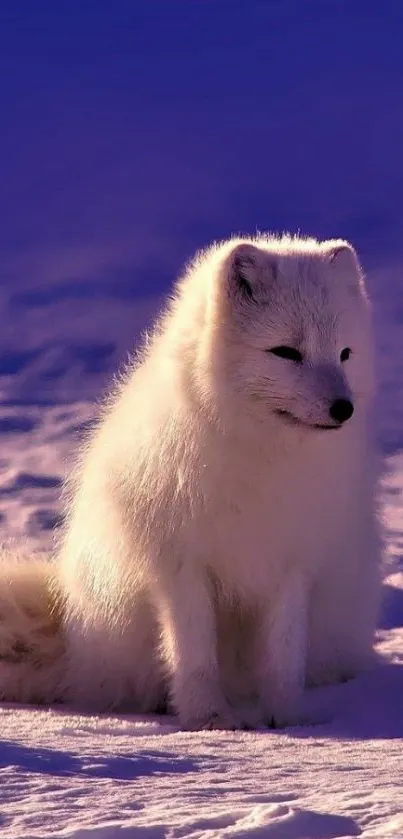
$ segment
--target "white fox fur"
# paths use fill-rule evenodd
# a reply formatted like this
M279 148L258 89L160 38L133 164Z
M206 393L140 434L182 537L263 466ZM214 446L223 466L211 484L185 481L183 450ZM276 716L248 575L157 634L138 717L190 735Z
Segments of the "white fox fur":
M86 444L68 488L68 517L55 566L32 565L16 574L7 560L0 590L0 693L4 699L63 701L97 709L122 708L145 712L172 706L184 727L240 727L265 724L287 725L300 721L303 686L350 678L370 663L380 588L380 555L374 501L376 473L370 423L373 388L371 316L362 274L354 249L347 242L261 236L229 240L198 255L177 287L172 301L142 353L109 401ZM353 416L342 424L328 414L336 399L351 405ZM293 357L284 357L284 347L292 348ZM42 632L43 657L37 647Z

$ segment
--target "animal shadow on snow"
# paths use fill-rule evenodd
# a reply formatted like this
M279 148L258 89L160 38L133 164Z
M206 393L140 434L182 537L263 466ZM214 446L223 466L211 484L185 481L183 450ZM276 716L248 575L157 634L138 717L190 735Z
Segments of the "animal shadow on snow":
M320 736L328 738L358 740L383 739L394 739L403 738L403 716L401 712L401 698L403 694L403 664L383 662L375 666L373 670L345 683L312 689L306 692L305 701L306 718L314 723L293 728L287 730L294 736L303 738Z
M182 774L191 773L197 771L198 767L192 759L181 757L174 753L157 750L140 751L135 755L124 756L92 755L81 756L67 751L26 746L10 741L1 741L0 746L0 769L7 768L13 766L28 772L60 777L65 776L95 777L130 781L142 776Z

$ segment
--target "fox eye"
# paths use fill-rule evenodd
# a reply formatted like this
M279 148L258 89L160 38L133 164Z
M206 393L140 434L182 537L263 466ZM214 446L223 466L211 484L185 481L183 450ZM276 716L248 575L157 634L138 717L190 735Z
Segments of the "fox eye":
M302 363L303 357L301 353L296 349L292 347L284 346L279 346L270 349L269 352L281 358L293 361L297 363Z
M343 362L347 361L350 357L352 352L350 348L348 346L341 351L340 357L340 361Z

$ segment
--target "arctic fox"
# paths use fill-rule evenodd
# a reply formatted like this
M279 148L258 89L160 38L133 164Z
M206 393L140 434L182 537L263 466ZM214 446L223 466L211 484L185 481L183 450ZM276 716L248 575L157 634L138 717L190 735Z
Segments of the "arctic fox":
M85 445L68 486L66 523L55 563L38 565L4 563L0 591L0 695L4 700L62 701L100 710L117 708L143 712L173 709L184 728L239 728L300 722L303 687L351 678L371 662L380 588L380 555L374 497L376 474L370 418L374 386L370 307L356 253L348 242L261 236L218 243L195 257L140 356L117 387Z

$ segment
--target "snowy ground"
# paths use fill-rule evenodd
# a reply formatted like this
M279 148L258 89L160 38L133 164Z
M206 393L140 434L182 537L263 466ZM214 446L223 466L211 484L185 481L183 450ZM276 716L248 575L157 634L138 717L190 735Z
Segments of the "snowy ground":
M3 709L1 716L3 744L0 752L2 813L3 835L16 837L61 835L75 837L153 837L269 837L273 839L332 839L336 837L366 836L381 839L403 837L403 790L400 786L403 717L397 706L403 694L403 659L401 634L394 630L381 641L386 660L381 672L328 692L324 704L333 721L318 726L281 733L216 733L190 734L178 731L174 724L136 718L80 716L52 711Z
M97 839L180 837L269 837L273 839L331 839L356 836L403 839L403 787L401 748L403 729L403 369L402 305L399 301L400 270L373 265L368 278L375 305L380 364L379 437L385 460L382 500L389 570L378 642L384 661L376 671L348 684L313 692L306 698L320 725L279 732L187 734L178 730L174 719L147 719L130 716L88 716L59 711L1 706L0 782L0 835L6 839L60 836ZM59 485L83 424L92 416L92 402L99 395L109 374L123 358L132 340L157 307L156 301L121 300L112 285L91 299L90 314L73 285L69 299L50 293L35 306L20 282L17 302L11 293L2 292L0 320L4 325L0 397L2 404L0 423L1 442L0 511L3 534L26 539L34 549L51 548L52 526L57 525ZM21 350L21 333L26 336Z

